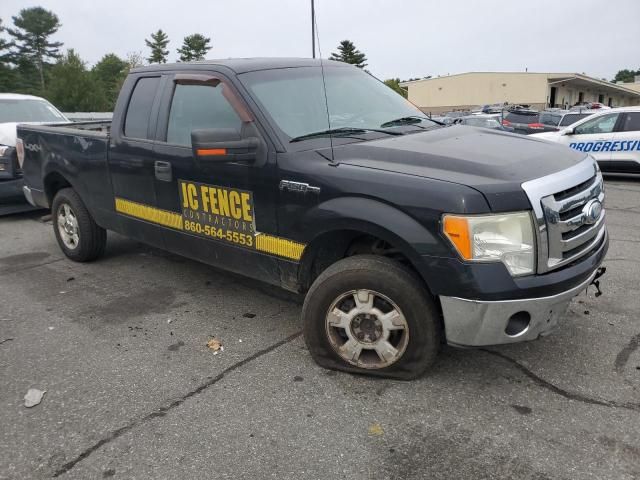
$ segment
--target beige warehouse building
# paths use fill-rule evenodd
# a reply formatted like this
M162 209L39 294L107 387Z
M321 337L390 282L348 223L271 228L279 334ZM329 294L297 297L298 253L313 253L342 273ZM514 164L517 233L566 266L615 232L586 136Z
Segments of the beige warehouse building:
M529 105L537 109L552 107L568 107L580 102L599 102L614 107L634 105L640 105L640 92L621 84L617 84L576 73L485 72L469 72L454 75L404 82L400 85L408 89L408 99L427 113L438 114L446 111L471 109L480 105L502 103Z

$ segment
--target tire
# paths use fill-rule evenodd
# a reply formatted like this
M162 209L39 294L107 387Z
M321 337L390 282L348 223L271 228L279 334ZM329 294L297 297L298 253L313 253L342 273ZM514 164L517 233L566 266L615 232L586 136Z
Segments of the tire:
M370 255L359 255L343 259L330 266L314 281L305 298L302 313L303 331L306 344L314 360L322 367L354 373L406 380L415 379L424 373L434 362L440 346L441 334L439 313L430 294L416 274L401 264L388 258ZM393 318L393 327L389 322L388 318ZM385 342L390 343L393 349L389 349Z
M66 188L57 192L52 203L52 221L56 239L63 253L70 259L77 262L88 262L96 259L103 255L106 245L106 230L98 226L77 193L72 188Z

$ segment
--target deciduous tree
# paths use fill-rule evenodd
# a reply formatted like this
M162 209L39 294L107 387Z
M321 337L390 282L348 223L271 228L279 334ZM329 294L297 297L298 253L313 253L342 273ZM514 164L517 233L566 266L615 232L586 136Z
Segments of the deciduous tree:
M407 98L407 94L408 94L406 89L400 86L400 81L399 77L394 79L388 79L384 81L385 85L386 85L401 95L405 98Z
M101 110L106 101L100 85L86 68L85 63L73 49L69 49L65 55L51 69L51 80L45 96L62 111L74 111L88 112Z
M123 60L113 53L110 53L103 56L101 60L92 68L91 73L95 81L101 88L105 102L100 110L113 111L121 86L129 70L129 66L127 62Z
M613 80L615 82L620 82L631 83L635 81L635 76L640 74L640 69L636 70L628 69L625 69L618 71Z

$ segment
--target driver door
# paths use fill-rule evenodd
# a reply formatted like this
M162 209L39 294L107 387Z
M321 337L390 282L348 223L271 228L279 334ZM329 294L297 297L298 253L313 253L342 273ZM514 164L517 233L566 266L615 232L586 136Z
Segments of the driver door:
M220 72L199 72L172 75L166 84L159 115L157 136L154 148L155 168L155 187L158 209L176 215L180 228L165 228L162 233L167 250L271 283L279 283L277 261L274 257L260 251L259 235L273 235L277 232L276 217L276 206L278 191L277 169L273 149L268 147L267 138L259 129L252 115L229 81ZM225 161L217 156L214 148L208 157L194 156L191 139L195 136L237 133L238 137L249 136L259 145L252 161Z

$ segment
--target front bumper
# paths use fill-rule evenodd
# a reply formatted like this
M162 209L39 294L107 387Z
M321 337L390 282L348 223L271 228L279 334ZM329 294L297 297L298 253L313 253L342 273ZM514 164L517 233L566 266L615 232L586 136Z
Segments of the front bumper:
M493 301L483 301L444 296L440 297L444 319L447 342L452 345L473 347L503 344L534 340L551 332L557 325L560 318L564 316L572 298L588 287L597 275L597 270L594 270L589 277L578 285L566 291L551 296L525 299ZM509 336L507 333L511 318L515 315L522 326L522 319L529 319L528 324Z

